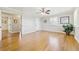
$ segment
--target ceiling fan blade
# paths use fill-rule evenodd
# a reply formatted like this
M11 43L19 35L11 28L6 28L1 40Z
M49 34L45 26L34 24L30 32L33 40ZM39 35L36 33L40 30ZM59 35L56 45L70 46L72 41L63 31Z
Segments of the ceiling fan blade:
M51 13L47 13L45 14L49 14Z
M45 8L42 8L42 12L45 12Z
M41 8L39 13L44 14L50 14L50 11L52 10L48 10L44 8Z
M50 14L50 10L48 10L44 13L49 14Z
M50 12L50 10L45 11L48 12Z

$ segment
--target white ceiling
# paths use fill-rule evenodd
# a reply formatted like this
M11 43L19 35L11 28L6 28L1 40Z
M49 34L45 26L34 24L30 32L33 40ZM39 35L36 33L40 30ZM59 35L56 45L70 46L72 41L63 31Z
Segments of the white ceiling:
M42 7L8 7L8 9L11 9L19 11L24 15L26 15L28 17L38 17L42 15L40 14L39 11L41 8ZM53 15L61 13L68 11L73 11L75 9L72 7L45 7L46 9L50 9L51 10L50 15Z

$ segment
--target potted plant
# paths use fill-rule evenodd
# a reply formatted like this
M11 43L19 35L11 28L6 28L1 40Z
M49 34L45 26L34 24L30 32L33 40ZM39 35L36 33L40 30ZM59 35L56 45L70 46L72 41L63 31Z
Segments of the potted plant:
M68 25L63 25L64 31L66 34L66 35L70 35L70 34L73 30L73 25L71 24L66 24Z

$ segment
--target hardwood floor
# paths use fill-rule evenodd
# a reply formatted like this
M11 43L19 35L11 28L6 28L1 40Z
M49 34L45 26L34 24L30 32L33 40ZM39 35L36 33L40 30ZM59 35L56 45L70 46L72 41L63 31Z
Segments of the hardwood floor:
M78 51L79 50L79 46L78 42L74 39L74 36L66 36L66 39L64 45L64 50L71 51L72 50L73 51L77 50Z
M3 51L78 51L79 50L79 46L78 42L74 39L74 36L70 35L72 36L66 36L65 34L52 32L39 31L37 32L32 33L24 35L23 35L21 39L20 40L19 33L11 34L10 33L7 37L7 34L5 38L4 36L0 42L0 50Z

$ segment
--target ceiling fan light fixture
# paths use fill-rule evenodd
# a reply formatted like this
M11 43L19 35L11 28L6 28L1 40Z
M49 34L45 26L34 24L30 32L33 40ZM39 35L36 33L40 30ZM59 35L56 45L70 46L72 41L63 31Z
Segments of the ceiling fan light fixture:
M46 15L50 14L50 11L52 11L45 8L41 8L40 12L41 12L42 15Z

